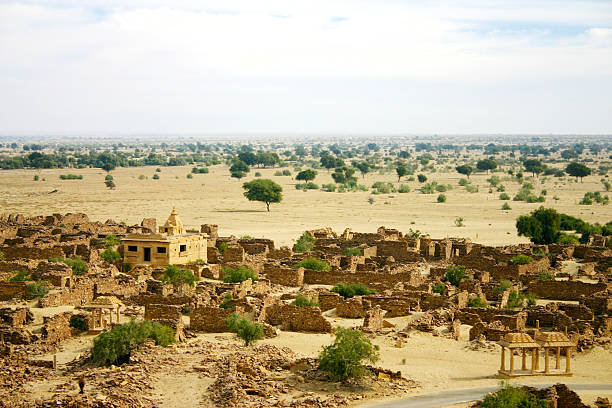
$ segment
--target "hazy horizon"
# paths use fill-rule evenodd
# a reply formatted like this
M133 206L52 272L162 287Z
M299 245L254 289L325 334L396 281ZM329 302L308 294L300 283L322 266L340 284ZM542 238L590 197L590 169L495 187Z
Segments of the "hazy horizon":
M311 2L277 1L111 0L0 1L0 134L19 137L66 136L193 135L197 137L240 135L391 135L611 135L612 127L612 2L595 0L489 1L482 0L421 2L408 0Z

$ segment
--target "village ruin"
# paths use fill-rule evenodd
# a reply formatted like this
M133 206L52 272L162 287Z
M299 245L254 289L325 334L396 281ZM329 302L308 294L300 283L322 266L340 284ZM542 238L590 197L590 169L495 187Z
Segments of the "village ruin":
M146 393L146 371L123 371L87 366L86 353L58 363L57 356L66 342L100 333L133 318L160 322L174 330L175 339L180 342L208 333L227 333L226 318L234 311L264 325L266 339L283 332L332 333L334 328L329 316L340 319L362 319L358 327L370 336L387 338L400 348L416 332L459 340L462 326L469 325L469 340L476 349L486 344L502 356L500 367L492 366L490 375L512 376L572 376L572 358L595 345L609 348L612 331L612 249L605 237L593 236L587 245L521 245L493 247L458 238L436 239L408 236L393 228L379 227L375 232L333 231L327 227L306 232L314 241L312 249L301 254L288 247L277 247L270 239L218 235L218 225L205 224L196 229L186 229L175 208L166 222L158 228L156 219L144 219L140 225L127 225L113 221L92 222L86 214L57 214L34 217L13 214L0 216L0 245L3 256L0 262L0 337L2 389L0 406L92 406L155 407L154 398ZM292 351L264 344L254 355L240 346L202 342L180 343L199 356L210 356L211 350L227 357L205 358L193 369L214 379L207 391L206 406L337 406L351 403L351 397L334 393L290 395L289 389L313 378L313 360L296 357ZM30 397L27 384L42 377L86 378L85 390L96 390L79 397L77 381L69 381L44 400ZM172 350L148 344L131 353L130 362L137 367L150 367L172 359ZM372 367L386 384L382 395L398 395L417 386L403 373ZM195 286L169 284L159 279L167 265L181 265L199 278ZM235 283L223 282L222 269L249 266L259 279ZM338 283L367 285L375 293L347 298L329 290ZM308 256L326 261L331 270L315 270L293 267ZM512 292L537 296L538 304L508 307ZM464 266L466 277L455 286L444 280L449 266ZM291 303L299 294L318 301L318 306L301 307ZM87 271L77 274L65 260L79 258L87 264ZM49 290L40 297L32 296L32 286L44 281ZM389 318L415 316L405 327L389 322ZM121 255L111 263L100 256L107 248ZM516 265L511 260L518 255L529 256L530 262ZM345 256L347 248L359 248L360 255ZM477 297L487 306L469 306ZM231 307L219 307L229 295ZM121 240L104 245L108 236ZM19 271L24 279L12 279ZM554 276L543 280L542 273ZM106 370L103 377L95 370Z

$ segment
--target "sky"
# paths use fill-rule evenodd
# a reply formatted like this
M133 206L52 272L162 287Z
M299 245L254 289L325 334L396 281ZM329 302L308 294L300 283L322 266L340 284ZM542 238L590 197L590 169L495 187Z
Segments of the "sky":
M233 133L282 134L324 133L347 134L612 134L612 0L467 0L463 1L359 0L90 0L0 1L0 135L193 134Z

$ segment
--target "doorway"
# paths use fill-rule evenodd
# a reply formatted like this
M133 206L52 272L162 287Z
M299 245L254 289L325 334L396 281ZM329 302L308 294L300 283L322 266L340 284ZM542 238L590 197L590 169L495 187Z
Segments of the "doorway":
M144 261L146 262L150 262L151 260L151 248L144 248Z

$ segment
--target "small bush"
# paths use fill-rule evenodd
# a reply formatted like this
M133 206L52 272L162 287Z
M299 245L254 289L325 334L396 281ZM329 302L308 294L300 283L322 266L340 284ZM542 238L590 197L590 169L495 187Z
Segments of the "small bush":
M495 288L494 287L494 292L499 293L501 293L505 291L511 287L512 285L510 281L506 280L501 280L499 286Z
M334 183L330 183L328 184L323 184L322 187L325 190L329 192L334 192L336 189L336 185Z
M336 330L336 337L334 341L331 345L324 347L322 351L319 355L319 370L327 372L332 379L336 381L345 381L350 378L357 378L367 374L368 370L363 364L363 362L375 363L379 358L378 347L372 344L370 340L360 331L347 328L338 327Z
M261 177L262 176L260 172L255 172L254 176L257 177Z
M223 243L220 243L218 248L221 255L223 255L225 250L226 250L229 245L229 244L225 242L221 242Z
M176 287L186 284L193 287L198 280L191 270L179 267L175 265L168 265L165 270L165 273L158 278L164 283L171 284Z
M524 295L519 292L515 290L511 290L509 294L508 301L506 305L506 308L511 309L523 307L524 302L525 298Z
M140 322L133 320L128 323L116 326L111 330L101 334L94 338L94 345L92 349L92 360L99 365L121 364L129 361L130 352L147 339L153 339L157 345L166 346L175 342L173 329L156 322L152 322L148 320Z
M547 399L540 399L526 390L521 388L515 387L505 384L503 388L492 394L488 394L480 404L482 408L546 408L550 405Z
M445 287L447 286L442 283L435 283L437 284L433 285L432 290L433 293L437 293L441 294L441 295L445 293L447 288Z
M237 313L232 313L225 321L226 325L231 331L236 333L238 337L245 341L245 345L248 346L257 340L263 338L263 327L261 324L255 323L246 317L239 316Z
M361 284L345 284L340 282L331 289L331 291L339 294L345 298L345 299L354 297L355 296L372 294L376 292L365 285Z
M468 179L464 178L461 178L458 183L461 186L466 186L471 183Z
M535 260L531 257L526 255L520 254L511 258L510 263L513 265L522 265L527 264Z
M74 328L79 331L84 331L88 328L87 327L86 321L80 316L74 315L70 317L69 327L70 327Z
M468 299L468 304L467 302L468 307L485 308L489 307L488 306L487 302L486 302L482 299L479 297L475 297Z
M558 235L557 242L558 244L569 245L575 245L579 244L579 240L576 236L562 233Z
M292 267L296 269L301 267L307 269L318 271L328 271L332 269L325 261L314 258L305 258Z
M510 205L508 203L504 203L501 208L503 210L510 210L512 209Z
M418 174L417 177L418 181L421 183L422 183L426 181L427 181L427 177L426 176L422 174Z
M315 306L319 306L318 302L315 299L311 300L306 296L301 294L300 293L292 303L293 305L302 307Z
M188 173L186 176L186 178L191 179L193 178L193 174L192 173Z
M475 193L479 192L479 190L477 186L467 185L466 187L466 191L470 193Z
M60 179L65 180L81 180L83 179L83 175L67 174L62 174L61 176L60 174Z
M317 190L320 188L319 187L316 183L312 182L308 182L304 183L297 183L295 186L296 189L301 190Z
M62 262L70 266L74 275L85 275L88 270L88 266L86 262L82 260L80 256L76 256L75 258L71 259L57 258L53 258L49 260L52 262Z
M117 235L110 234L105 237L104 240L105 247L108 248L118 245L121 243L121 239L116 236Z
M113 250L109 248L108 248L102 252L100 256L104 260L108 263L113 263L121 258L121 256L118 252Z
M443 194L440 194L437 198L437 202L439 203L443 203L447 201L447 197Z
M501 193L499 197L500 200L510 200L510 196L507 193L503 192L505 193Z
M466 270L465 266L459 265L451 265L447 267L445 275L445 280L455 286L459 286L461 280L467 277Z
M404 184L401 184L397 190L398 193L409 193L411 190L409 186Z
M343 255L348 257L357 256L361 256L362 254L362 252L360 248L345 248L343 251Z
M160 179L160 176L158 174L154 174L152 177L152 179L156 180Z
M311 235L305 232L298 238L292 250L297 253L301 253L312 250L316 241L316 239Z
M233 297L231 293L226 293L223 299L223 301L219 306L220 308L227 309L233 309L234 307Z
M274 174L274 176L281 176L283 175L281 171L276 171Z
M26 284L26 296L28 299L32 299L36 298L43 297L50 291L46 282L34 282L36 283Z
M531 306L535 306L537 302L538 297L534 294L527 294L526 297L527 301L527 305Z
M555 276L549 272L547 271L543 271L539 273L537 279L542 281L555 280Z
M291 176L291 171L287 169L286 169L282 171L282 176Z
M250 279L257 282L258 278L252 269L246 266L242 265L234 269L228 266L224 267L221 271L221 275L225 283L239 283Z
M27 271L20 271L18 272L10 278L9 277L8 281L13 282L23 282L31 279Z

